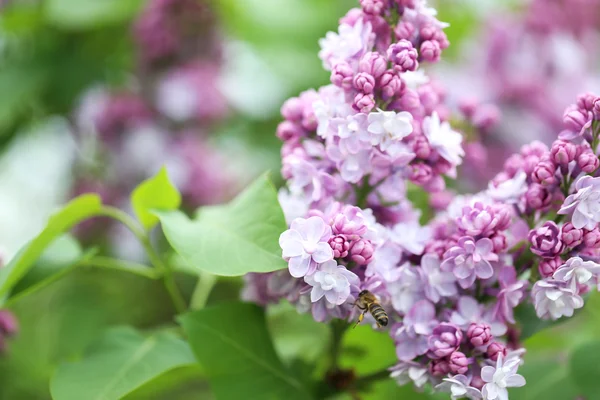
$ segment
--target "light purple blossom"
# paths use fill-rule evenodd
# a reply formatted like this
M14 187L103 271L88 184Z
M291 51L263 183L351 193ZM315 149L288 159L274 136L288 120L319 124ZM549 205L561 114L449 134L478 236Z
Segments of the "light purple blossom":
M567 283L569 287L576 287L577 284L587 284L593 277L597 277L600 273L600 264L592 261L583 261L580 257L576 256L571 258L563 265L556 270L553 275L553 279Z
M509 179L497 185L490 182L487 193L493 200L501 201L506 204L514 204L518 203L522 195L523 195L527 192L528 188L526 181L527 175L525 172L521 171L511 179Z
M492 311L485 312L484 307L480 304L473 297L465 296L461 296L458 300L456 310L450 316L450 322L458 326L463 330L467 330L472 323L476 324L481 323L488 324L491 328L491 333L495 336L501 336L505 334L507 329L506 325L495 319L494 320Z
M398 358L402 361L409 361L420 355L426 354L428 347L428 337L432 332L437 323L435 319L435 308L430 302L423 300L414 304L410 311L404 318L403 323L393 334L396 344L396 351Z
M328 32L324 38L319 40L320 49L319 56L323 62L324 69L330 70L336 64L340 62L348 62L353 59L358 60L373 44L373 36L371 24L368 22L364 22L361 17L353 26L344 23L339 26L338 33L332 32Z
M434 112L431 116L424 119L422 125L424 135L426 136L432 148L436 150L440 155L443 158L449 162L454 166L460 165L465 154L462 145L462 135L451 128L448 122L441 122L437 112Z
M463 207L461 216L456 221L458 226L463 230L466 235L475 237L480 235L486 237L488 237L498 230L505 229L510 221L510 216L507 210L503 207L493 207L489 205L485 205L481 202L476 202L471 206L467 206Z
M431 240L431 228L427 226L422 227L418 221L410 221L412 222L400 223L395 225L392 232L391 240L408 252L417 255L421 255L425 248L426 243Z
M357 286L361 283L357 275L348 270L343 266L339 266L335 260L330 260L320 265L315 273L304 277L305 282L312 286L311 299L313 303L319 301L324 295L328 302L337 305L345 303L350 295L351 285Z
M554 221L547 221L544 225L536 229L532 229L529 233L528 238L531 244L531 251L535 254L545 258L553 258L560 255L564 246L561 240L560 233L561 231Z
M450 378L444 378L442 383L438 384L435 388L436 390L444 392L449 392L451 395L451 400L456 400L466 398L472 400L481 400L482 396L481 392L476 388L469 386L470 380L467 376L458 374Z
M497 261L498 257L493 251L493 241L487 238L483 238L476 241L470 237L462 237L455 246L449 249L444 255L444 259L441 265L442 270L448 272L452 272L456 277L459 284L462 288L466 289L472 286L476 278L487 279L493 275L493 269L489 261Z
M425 293L423 273L421 269L406 263L398 268L398 279L392 282L387 282L386 286L391 298L392 305L395 310L401 313L408 313L410 309L414 306L416 302L423 298ZM396 277L395 273L390 271L390 275Z
M425 254L421 260L421 266L423 270L425 278L425 293L428 299L436 303L443 297L447 297L456 295L458 291L455 283L457 278L450 272L443 272L440 268L441 262L437 256L432 254Z
M323 263L333 259L333 252L328 242L332 235L331 227L324 222L322 218L315 216L306 219L298 218L292 222L290 229L282 233L279 240L283 258L289 262L289 269L292 276L299 278L312 273L316 268L316 264Z
M370 277L376 275L376 274L382 277L386 282L393 282L398 280L401 276L404 267L397 267L402 255L402 250L397 246L389 242L387 242L376 249L373 255L373 259L369 264L365 272L365 276Z
M519 387L524 386L526 382L522 375L517 374L519 364L519 360L511 359L505 362L502 356L499 356L495 367L489 366L484 366L481 371L481 376L484 382L487 382L482 389L482 394L486 400L508 400L508 393L507 388L512 387Z
M532 295L537 316L543 319L550 319L555 320L561 318L562 316L571 317L576 309L583 307L584 303L582 298L576 293L575 288L566 285L564 282L539 280L541 281L536 282L532 290Z
M517 276L515 268L510 266L504 266L499 273L498 279L501 289L497 296L497 301L494 307L494 314L497 319L501 321L507 321L511 323L515 323L513 310L524 298L528 282L517 280Z
M566 198L561 208L558 213L571 215L573 226L579 229L584 228L591 230L595 228L600 221L600 177L594 178L586 175L578 179L575 185L576 192Z
M415 386L419 388L424 386L429 380L427 373L428 372L427 368L422 365L415 362L404 362L402 361L389 369L391 372L390 377L395 380L397 384L401 386L413 381Z

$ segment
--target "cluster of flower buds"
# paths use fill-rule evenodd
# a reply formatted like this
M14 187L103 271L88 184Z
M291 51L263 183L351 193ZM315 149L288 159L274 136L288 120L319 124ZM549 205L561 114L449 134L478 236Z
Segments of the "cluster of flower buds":
M522 362L515 308L534 306L540 319L568 316L583 305L582 294L598 284L599 263L600 180L597 176L600 103L593 95L582 96L565 114L565 130L550 148L536 141L510 157L486 190L474 195L454 196L445 189L445 179L454 178L463 157L463 135L451 129L442 91L422 70L424 64L437 61L448 43L435 13L423 0L361 1L361 9L353 9L340 21L339 33L330 33L322 40L320 56L326 69L331 71L332 84L289 100L281 107L284 119L276 133L282 141L283 175L288 184L278 196L290 228L279 237L283 257L289 264L288 270L246 276L243 298L263 305L287 299L301 312L311 312L317 322L338 318L353 321L360 311L355 305L360 291L367 290L376 296L389 315L388 333L395 343L399 363L389 370L399 384L411 382L418 387L428 384L457 398L506 399L509 387L523 386L526 380L516 372ZM407 198L407 185L429 193L431 203L438 212L425 226L421 225L421 213Z
M227 103L217 84L221 68L220 44L215 21L207 2L192 0L151 0L134 23L134 37L139 55L139 72L131 86L139 90L121 89L114 90L92 89L86 94L78 111L78 128L82 134L83 143L90 132L95 144L91 158L100 158L102 167L83 165L85 172L76 183L74 192L99 191L108 204L122 205L135 185L153 174L165 163L169 169L171 178L181 191L186 205L190 207L221 202L228 199L237 190L233 176L222 168L224 157L210 141L207 134L215 122L223 118L227 110Z

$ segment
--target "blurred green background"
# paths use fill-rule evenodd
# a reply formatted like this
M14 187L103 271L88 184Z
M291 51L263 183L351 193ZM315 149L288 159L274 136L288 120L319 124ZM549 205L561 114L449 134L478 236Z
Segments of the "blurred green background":
M135 57L130 24L144 5L144 0L15 0L0 2L0 71L0 244L8 258L40 229L51 210L66 200L72 179L70 165L73 155L67 120L83 91L96 84L123 85L134 71ZM280 143L275 136L281 102L305 89L326 84L329 78L317 56L319 38L337 27L337 20L358 2L350 0L215 0L213 4L229 50L225 57L224 80L238 91L228 96L233 111L213 132L223 146L244 151L250 168L257 173L268 168L278 172ZM48 381L61 361L75 360L108 327L129 324L148 330L173 325L174 312L161 284L118 272L82 269L11 306L21 324L19 334L9 342L7 353L0 358L0 400L50 399ZM575 399L578 393L572 381L572 371L600 379L600 371L578 371L578 357L590 357L584 352L572 353L578 345L594 339L600 330L600 298L592 296L585 310L566 323L532 336L525 344L528 351L522 371L529 385L513 392L514 399ZM283 304L268 311L268 318L278 353L303 376L309 376L323 371L307 371L302 367L321 358L329 340L327 328ZM355 367L359 373L371 373L395 361L392 339L363 326L349 333L344 344L343 366ZM130 395L127 399L211 399L210 391L198 368L183 368L173 371ZM439 18L452 24L447 32L452 45L447 54L449 61L459 61L462 40L478 33L482 15L491 6L485 1L440 1ZM426 399L428 395L414 393L411 387L399 388L391 381L379 384L369 398ZM219 281L208 300L208 305L238 298L241 280L227 279ZM60 263L65 249L58 247L44 256L40 263ZM181 273L180 285L190 293L193 277ZM244 321L230 321L243 329Z

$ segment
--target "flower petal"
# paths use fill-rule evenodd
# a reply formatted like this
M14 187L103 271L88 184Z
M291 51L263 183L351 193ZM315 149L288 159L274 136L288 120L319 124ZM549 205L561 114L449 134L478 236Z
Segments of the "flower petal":
M312 258L315 262L319 263L323 263L325 262L333 259L333 251L329 245L330 244L323 242L321 242L317 244L317 248L315 252L312 254Z
M296 278L301 278L307 274L310 268L311 264L311 257L306 257L299 256L290 258L288 267L291 275Z
M481 371L481 377L484 382L491 382L493 381L493 377L495 370L495 368L491 366L484 366Z
M518 374L514 374L516 375L509 376L506 380L508 387L521 387L525 385L526 381L523 376L522 376Z
M287 230L281 234L279 240L279 244L282 249L282 256L285 258L289 258L299 256L303 254L302 237L298 231L292 230Z

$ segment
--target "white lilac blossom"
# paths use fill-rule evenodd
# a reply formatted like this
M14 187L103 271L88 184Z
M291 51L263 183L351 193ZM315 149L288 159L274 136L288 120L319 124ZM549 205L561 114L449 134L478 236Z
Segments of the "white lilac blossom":
M428 117L423 120L423 133L427 138L432 148L436 150L440 155L443 158L453 165L460 165L465 154L461 145L462 143L462 136L460 133L453 130L448 122L441 122L438 114L434 112L432 116Z
M282 233L279 239L279 243L282 249L282 254L283 258L289 261L289 266L290 274L295 277L302 277L313 272L318 264L332 260L333 256L333 252L328 243L328 241L332 234L331 227L324 222L321 218L315 216L307 219L299 218L295 219L292 223L290 229Z
M518 347L520 322L513 311L518 307L534 307L539 318L567 317L583 305L582 293L598 286L598 265L594 262L600 254L595 172L600 162L591 145L598 140L590 128L600 121L600 97L583 94L567 112L566 129L576 132L548 146L535 141L508 158L504 166L481 193L458 195L446 188L446 182L454 177L464 158L477 153L485 161L482 145L468 140L448 122L456 120L445 100L445 92L436 79L423 73L423 64L437 62L448 43L442 24L425 1L360 0L361 8L354 9L341 19L339 33L330 33L321 43L321 56L332 83L317 90L306 91L284 103L281 110L284 120L276 131L282 142L282 174L286 182L279 196L290 229L282 234L280 244L289 269L247 277L244 298L265 305L285 299L320 322L341 319L353 324L360 311L353 304L363 289L375 295L389 316L390 326L376 327L393 337L398 364L390 369L390 376L400 384L431 385L455 398L507 400L508 388L525 384L516 373L523 351ZM460 104L470 131L489 129L499 117L493 104ZM432 216L412 204L410 195L426 191L437 213L423 224L421 216ZM572 222L565 223L555 216L566 196L562 212L573 215Z
M600 178L593 178L590 176L583 176L576 181L575 186L576 192L565 199L563 205L559 211L559 214L570 214L572 219L573 226L579 229L584 228L591 230L600 223Z
M438 384L435 389L442 392L449 392L451 395L451 400L456 400L466 398L472 400L482 400L482 395L480 390L469 385L470 379L463 375L456 375L450 378L444 378L442 383Z
M484 366L481 371L481 377L486 384L483 386L482 391L483 397L487 400L504 400L508 399L508 393L507 388L512 387L519 387L524 386L526 382L522 375L517 374L517 370L519 365L519 360L515 359L504 360L501 354L496 363L495 367L489 366Z

